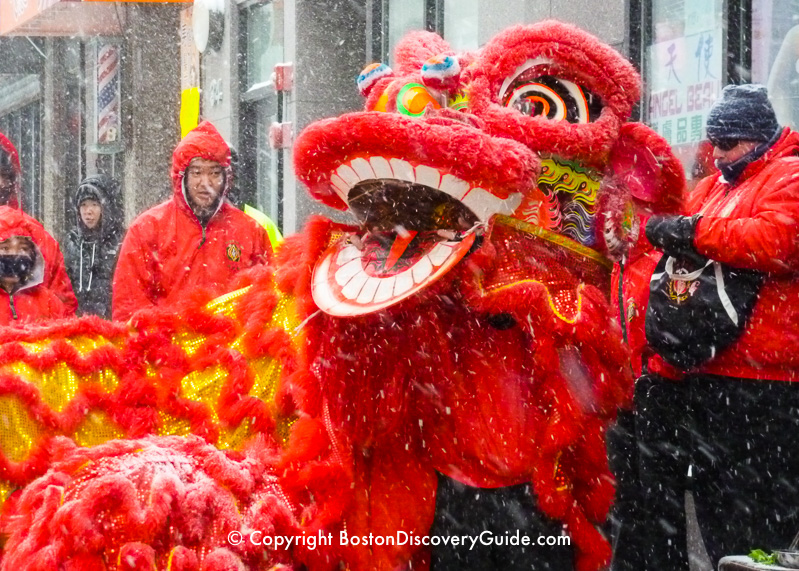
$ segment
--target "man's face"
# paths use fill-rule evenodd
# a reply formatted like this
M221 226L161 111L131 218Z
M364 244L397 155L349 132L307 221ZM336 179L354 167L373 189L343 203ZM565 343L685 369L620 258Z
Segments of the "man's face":
M217 162L195 157L186 170L186 185L189 205L199 219L206 219L214 213L218 205L225 183L225 175L224 168Z
M713 143L714 147L713 156L717 163L726 164L732 163L744 156L758 146L759 142L755 141L748 141L740 140L738 141L718 141Z
M33 262L35 254L34 246L28 237L13 236L0 242L0 287L10 293L27 281L33 268Z
M80 216L83 223L87 228L92 229L96 228L100 222L102 214L102 205L96 200L88 198L82 201L79 208L80 212Z
M0 169L0 205L7 205L14 190L16 180L16 176L12 171L5 169Z

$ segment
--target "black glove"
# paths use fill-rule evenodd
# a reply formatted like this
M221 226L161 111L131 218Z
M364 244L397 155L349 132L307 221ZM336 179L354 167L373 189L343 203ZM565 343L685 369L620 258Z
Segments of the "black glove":
M652 216L646 224L645 232L647 239L656 247L669 256L695 258L699 255L694 245L694 239L696 227L701 215L689 216Z

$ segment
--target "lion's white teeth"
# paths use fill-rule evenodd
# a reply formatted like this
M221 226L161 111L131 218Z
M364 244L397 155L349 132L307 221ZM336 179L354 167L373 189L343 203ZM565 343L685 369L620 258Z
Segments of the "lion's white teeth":
M415 264L411 270L414 282L418 284L423 282L433 271L433 266L428 257L429 256L425 256Z
M343 287L347 285L354 276L360 273L363 273L361 265L360 255L359 257L348 262L337 270L335 274L335 279L339 286Z
M411 272L407 271L396 275L396 279L394 287L393 294L396 297L400 296L410 290L414 286L414 281Z
M350 162L350 166L358 176L360 181L369 180L377 178L370 164L370 162L363 158L356 158Z
M429 252L428 256L433 265L438 266L442 265L452 251L453 245L445 243L439 243Z
M456 238L457 234L454 230L440 229L436 231L437 235L448 240L453 240Z
M438 189L459 200L463 198L470 189L470 185L464 181L450 174L445 174L442 178Z
M336 261L338 266L343 266L352 260L360 258L360 251L363 249L363 245L361 241L356 235L351 238L352 244L346 247L339 252ZM360 245L360 248L356 243L356 239Z
M438 170L425 165L420 165L415 168L415 173L416 183L432 188L440 188L441 176Z
M400 302L426 287L445 274L467 254L475 239L475 234L467 234L459 241L438 242L431 250L412 261L404 260L405 267L397 268L398 272L387 276L375 266L380 262L370 257L362 258L361 253L352 242L356 238L350 237L350 243L344 241L330 247L317 264L312 277L312 296L319 309L331 315L346 317L369 314Z
M389 159L389 162L394 174L394 178L400 180L412 183L416 182L415 172L413 166L406 161L396 158Z
M389 179L394 178L394 175L390 165L387 159L381 156L372 156L369 160L372 169L378 179Z
M361 181L361 180L357 173L350 166L345 164L346 165L340 165L336 171L336 174L348 185L348 189L351 188Z
M331 176L331 184L334 190L339 197L346 203L348 202L348 194L350 187L341 177L336 174Z
M386 301L392 298L394 288L395 276L380 279L380 283L372 302L381 303Z
M342 288L342 294L348 299L355 300L370 277L360 269L360 262L359 265L359 272Z
M480 221L486 223L493 214L511 215L521 203L522 197L520 193L513 193L506 199L502 199L483 188L470 186L467 182L449 173L443 173L436 168L425 165L414 166L404 159L373 156L367 158L359 157L339 166L331 176L330 183L333 191L348 204L349 189L362 182L376 180L398 180L413 184L418 184L438 190L460 201L476 215Z
M374 277L369 277L357 298L357 303L364 304L372 302L382 281L378 278Z

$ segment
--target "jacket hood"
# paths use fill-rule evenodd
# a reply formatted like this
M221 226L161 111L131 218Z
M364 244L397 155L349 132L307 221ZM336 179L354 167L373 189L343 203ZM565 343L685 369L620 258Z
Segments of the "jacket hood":
M8 205L15 208L20 208L20 188L21 166L17 149L6 136L0 133L0 147L10 156L11 164L14 169L16 177L14 187Z
M174 150L172 163L171 174L173 189L173 193L176 197L185 199L183 188L184 172L193 158L200 158L217 162L225 168L226 174L225 186L221 195L225 196L232 185L231 152L229 147L217 130L209 121L203 121L183 138Z
M82 220L80 214L80 203L86 199L93 199L100 203L102 210L102 215L99 228L101 239L120 232L122 227L122 215L119 200L119 185L115 180L104 174L95 174L87 177L81 182L76 194L73 204L77 222L77 228L82 235L87 235L91 233Z
M799 156L799 134L786 126L773 146L767 150L764 155L748 165L741 174L735 181L736 185L749 178L761 170L768 162L782 158L792 156Z
M766 154L767 157L774 158L789 156L795 156L799 155L799 133L787 127L786 127L776 142Z
M45 261L41 251L40 245L36 242L37 228L40 224L35 220L20 210L16 208L8 206L0 206L0 241L3 241L14 236L21 236L29 238L33 244L37 254L32 277L21 289L27 289L43 283L44 279ZM38 228L38 234L42 231Z

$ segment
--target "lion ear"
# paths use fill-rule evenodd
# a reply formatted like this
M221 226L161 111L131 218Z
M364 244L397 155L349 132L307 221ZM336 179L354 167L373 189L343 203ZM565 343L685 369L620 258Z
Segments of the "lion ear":
M632 122L622 125L620 135L611 152L610 165L617 180L626 186L632 196L639 205L655 213L677 213L681 211L685 189L685 173L682 165L672 151L666 140L644 124Z

